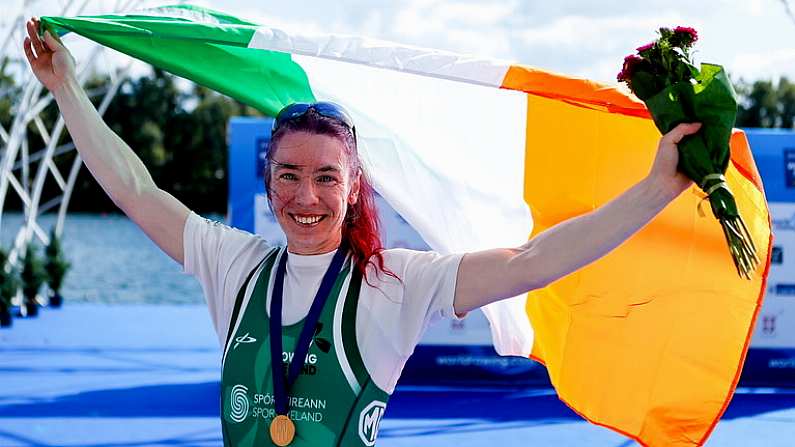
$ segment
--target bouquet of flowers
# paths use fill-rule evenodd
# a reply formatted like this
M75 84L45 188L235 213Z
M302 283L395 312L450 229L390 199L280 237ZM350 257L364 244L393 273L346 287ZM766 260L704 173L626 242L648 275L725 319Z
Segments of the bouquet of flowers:
M736 94L722 66L703 63L700 70L692 63L690 52L698 37L694 28L678 27L674 29L660 27L658 40L637 48L637 53L626 57L618 80L626 83L632 92L645 103L658 129L665 134L682 122L702 122L699 133L687 136L678 144L679 154L678 169L695 182L706 194L714 215L721 224L731 255L739 275L748 279L759 263L754 243L738 211L735 199L724 177L730 158L729 142L737 111Z

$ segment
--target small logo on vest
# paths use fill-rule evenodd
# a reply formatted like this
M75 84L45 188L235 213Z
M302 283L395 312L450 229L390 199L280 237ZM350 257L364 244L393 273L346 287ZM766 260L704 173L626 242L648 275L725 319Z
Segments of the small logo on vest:
M235 385L232 389L230 395L230 405L231 409L230 418L233 422L241 422L245 420L248 414L249 408L249 400L247 394L247 387L240 385Z
M370 447L375 445L378 429L386 407L386 403L379 401L373 401L361 411L358 426L358 432L361 440L366 446Z
M235 338L235 345L233 346L233 350L234 350L242 343L252 343L257 341L255 337L250 337L248 332L242 336L239 336Z

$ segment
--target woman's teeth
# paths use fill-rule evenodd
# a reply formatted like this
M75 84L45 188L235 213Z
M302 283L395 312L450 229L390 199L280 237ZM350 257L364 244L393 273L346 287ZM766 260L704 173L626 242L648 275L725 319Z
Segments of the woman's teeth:
M299 223L302 224L312 224L316 223L322 219L322 216L315 216L307 217L297 216L293 216L294 220Z

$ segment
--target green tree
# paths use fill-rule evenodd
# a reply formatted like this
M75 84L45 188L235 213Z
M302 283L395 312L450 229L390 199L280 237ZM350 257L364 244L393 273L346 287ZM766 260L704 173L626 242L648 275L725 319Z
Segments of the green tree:
M46 272L37 253L37 248L31 240L26 246L24 254L22 270L20 275L22 284L22 290L25 300L24 304L26 309L27 316L36 316L38 313L38 305L36 298L42 285L46 279Z
M163 144L164 137L168 132L168 122L182 112L181 104L184 100L184 94L177 89L173 76L155 68L151 76L144 76L124 82L114 97L104 115L104 119L110 128L122 138L144 162L157 184L167 190L169 181L163 178L163 168L169 162L172 155ZM75 186L75 200L70 205L70 209L75 210L96 212L117 211L116 207L104 193L88 171L83 169ZM97 78L92 80L93 86L86 88L90 91L91 87L98 88L107 83L107 78ZM96 95L93 99L96 106L103 95Z
M779 96L781 123L781 127L791 129L795 127L795 84L791 83L786 77L782 77L779 83Z
M257 114L255 110L206 88L195 85L188 91L180 90L175 77L161 70L154 69L151 75L128 80L114 98L104 117L105 121L141 158L158 186L170 192L194 209L206 212L225 212L227 197L227 153L226 132L228 121L232 116ZM107 211L116 209L88 173L83 171L76 186L75 199L80 201L69 205L72 210Z
M252 114L252 110L226 97L200 86L194 86L190 96L196 100L195 107L178 115L170 122L164 143L169 149L172 155L170 162L164 169L163 173L172 183L169 190L192 208L206 211L223 212L226 207L228 185L227 172L227 126L231 116Z
M8 261L8 254L4 249L0 248L0 326L7 326L11 324L11 319L10 310L12 305L11 300L17 293L20 286L20 282L17 269L10 265L9 271L6 270L6 265Z
M44 266L47 276L48 285L52 293L49 302L52 307L60 307L62 303L62 298L60 294L60 290L65 276L70 267L70 263L66 260L61 246L60 239L56 234L53 227L50 234L50 243L46 246L45 253L45 262Z
M225 212L227 197L227 153L226 132L229 119L233 116L259 115L256 110L206 88L194 84L189 90L179 86L177 78L159 69L153 69L151 74L129 79L123 83L104 115L104 120L141 158L158 186L170 192L194 209L204 212ZM77 179L70 205L71 211L112 212L119 211L86 169L82 169ZM7 129L13 119L13 108L21 92L11 76L5 74L7 62L0 64L0 122ZM109 80L108 76L95 76L86 83L85 88L94 104L98 106ZM42 112L42 119L47 129L52 129L59 116L59 111L53 102ZM42 148L45 143L37 127L31 123L28 128L29 145L35 149ZM76 154L72 153L54 159L61 172L67 173ZM60 193L55 182L45 182L44 196L49 197ZM9 209L19 209L21 204L12 193L5 205ZM57 144L67 144L71 139L65 131Z
M12 112L16 101L19 99L20 90L13 77L7 71L9 60L6 56L0 62L0 124L7 132L10 127L13 120Z
M735 86L740 101L736 127L755 127L792 129L795 125L795 84L791 83L786 77L781 77L776 83L771 80L758 80L750 83L740 80Z

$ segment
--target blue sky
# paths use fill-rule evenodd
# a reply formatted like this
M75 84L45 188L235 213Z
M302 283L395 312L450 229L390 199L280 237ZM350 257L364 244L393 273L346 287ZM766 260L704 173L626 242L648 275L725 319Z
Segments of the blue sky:
M408 0L404 1L356 0L270 2L245 0L193 0L192 3L217 9L267 25L325 33L357 34L409 44L509 60L566 74L612 83L624 57L636 47L653 39L656 27L683 25L696 27L701 36L695 60L723 64L735 78L741 77L747 80L785 76L795 80L795 21L787 13L787 3L795 11L795 0L755 0L741 1L719 0L584 1L454 0ZM39 0L27 8L30 14L58 15L60 9L58 0ZM90 0L86 13L109 12L119 0ZM177 2L142 0L142 5L151 6ZM79 54L83 45L74 39L75 52ZM21 7L23 0L6 0Z

